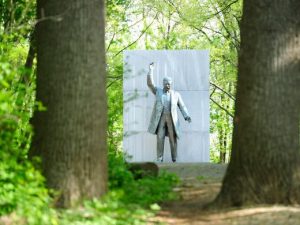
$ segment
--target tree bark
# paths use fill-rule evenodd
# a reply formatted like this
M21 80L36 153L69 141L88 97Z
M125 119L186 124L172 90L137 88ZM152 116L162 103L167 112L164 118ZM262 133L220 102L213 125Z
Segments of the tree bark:
M86 198L98 197L107 191L107 148L106 144L107 116L107 107L105 85L105 60L104 37L104 0L93 1L89 0L37 0L37 7L38 21L37 28L37 101L41 101L47 109L46 111L36 111L33 120L35 134L31 154L41 156L43 170L48 186L60 192L60 196L57 205L62 206L71 206Z
M300 16L299 12L300 4L299 0L245 0L241 28L241 49L239 57L237 96L234 124L232 155L223 183L221 191L215 201L218 206L238 206L250 204L283 204L300 203L300 169L299 140L300 66Z
M30 82L30 76L32 72L34 61L34 60L36 56L36 28L34 27L32 32L30 34L29 43L29 47L27 55L25 64L24 65L24 72L21 74L19 83L21 83L25 85L28 85Z
M224 131L224 127L222 127L227 125L224 125L218 129L219 139L219 152L220 150L219 159L219 163L225 163L226 159L226 133Z

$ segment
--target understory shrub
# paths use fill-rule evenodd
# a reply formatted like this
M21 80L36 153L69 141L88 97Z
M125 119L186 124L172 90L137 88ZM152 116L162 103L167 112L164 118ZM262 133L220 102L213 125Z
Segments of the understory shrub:
M5 47L1 46L1 53L8 53L6 54L1 54L0 61L0 160L0 225L5 219L7 223L20 224L31 224L35 225L46 224L56 225L57 221L55 210L50 207L51 203L51 199L48 191L44 184L44 179L40 172L32 166L32 162L28 160L27 155L30 143L32 132L29 123L34 104L34 86L30 84L26 85L18 82L24 70L21 66L14 65L13 60L19 61L22 57L23 51L13 47L9 48L9 42ZM11 55L14 55L14 60L7 58Z

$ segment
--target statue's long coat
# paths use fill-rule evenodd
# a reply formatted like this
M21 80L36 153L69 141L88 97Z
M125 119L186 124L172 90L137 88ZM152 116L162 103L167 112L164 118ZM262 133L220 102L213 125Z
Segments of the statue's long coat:
M153 83L153 77L151 71L147 76L147 84L150 89L155 96L155 101L150 121L150 123L147 131L153 134L157 134L157 130L160 119L163 112L163 103L162 101L163 89L158 87L155 87ZM188 111L182 99L180 94L176 91L170 90L171 108L171 114L174 127L177 138L179 138L180 134L180 127L179 120L177 112L177 108L178 106L184 118L186 118L189 116Z

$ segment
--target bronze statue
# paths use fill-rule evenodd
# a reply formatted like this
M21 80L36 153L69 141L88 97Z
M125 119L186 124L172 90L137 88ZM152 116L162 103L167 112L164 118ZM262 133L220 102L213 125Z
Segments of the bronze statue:
M179 138L179 121L177 113L177 105L186 121L191 122L191 119L185 106L180 94L172 89L171 91L172 79L169 77L165 77L163 80L163 88L156 87L153 81L153 77L154 63L150 63L149 68L149 72L147 76L147 84L151 91L155 96L156 99L148 128L148 132L152 133L157 135L157 162L163 162L164 142L166 136L168 136L170 144L172 161L176 163L177 153L177 138Z

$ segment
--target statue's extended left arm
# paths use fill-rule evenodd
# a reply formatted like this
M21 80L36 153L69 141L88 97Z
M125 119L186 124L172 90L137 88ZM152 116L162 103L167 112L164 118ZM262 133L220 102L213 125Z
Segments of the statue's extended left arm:
M178 105L178 106L185 120L189 122L190 124L191 120L191 117L190 117L187 109L180 95L179 94Z

